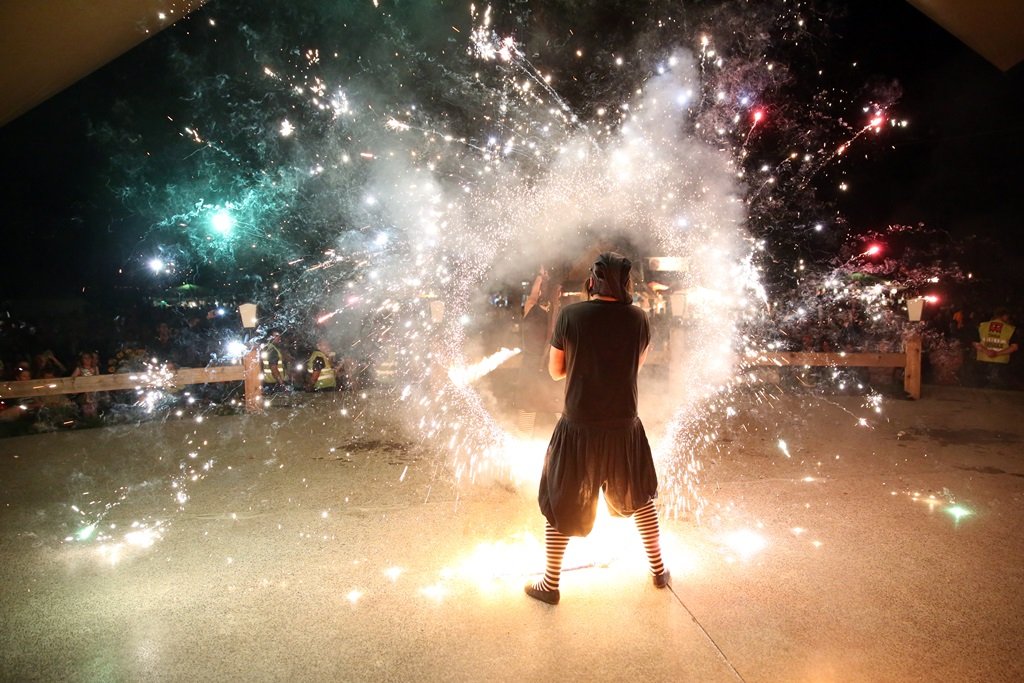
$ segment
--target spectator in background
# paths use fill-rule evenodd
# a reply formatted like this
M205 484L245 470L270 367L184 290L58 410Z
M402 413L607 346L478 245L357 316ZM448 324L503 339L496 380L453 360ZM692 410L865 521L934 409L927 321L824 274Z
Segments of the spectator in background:
M1018 349L1018 342L1015 332L1015 326L1011 324L1009 312L1005 309L998 309L991 320L980 323L978 327L979 340L972 343L977 353L977 361L984 364L989 385L998 388L1005 388L1008 383L1007 370L1012 356Z
M326 340L321 339L317 343L316 347L309 356L306 365L306 391L329 390L337 389L337 384L333 366L333 354Z
M27 357L23 357L16 361L13 367L13 371L11 377L13 381L27 381L33 379L31 371L31 362Z
M194 313L187 318L185 327L181 329L177 336L176 353L178 359L183 367L206 367L210 362L210 358L213 351L211 347L212 335L211 321L217 316L216 310L210 310L204 317Z
M41 378L47 375L52 377L61 376L67 373L67 369L54 354L52 350L48 349L41 353L34 355L31 366L31 373L33 378Z
M147 353L150 361L154 360L158 363L172 363L178 366L177 357L177 349L169 325L165 322L160 322L156 328L156 335L146 347Z
M0 421L8 422L25 418L34 418L41 406L39 399L30 397L0 402ZM33 380L28 362L17 368L12 379L20 382Z
M98 362L98 355L91 352L80 352L78 363L70 377L85 377L98 376L100 373ZM88 392L78 395L77 399L83 415L88 418L95 418L98 412L98 404L97 399L99 395L95 392Z
M273 328L268 331L269 337L263 349L262 354L264 373L263 381L267 383L268 373L273 382L272 391L285 389L285 382L286 370L289 360L282 338L282 331L277 328Z
M38 406L37 419L35 429L42 431L51 431L63 426L72 425L78 412L69 396L64 394L55 394L40 397L37 401ZM56 378L55 365L49 364L44 367L43 372L39 379L47 380Z

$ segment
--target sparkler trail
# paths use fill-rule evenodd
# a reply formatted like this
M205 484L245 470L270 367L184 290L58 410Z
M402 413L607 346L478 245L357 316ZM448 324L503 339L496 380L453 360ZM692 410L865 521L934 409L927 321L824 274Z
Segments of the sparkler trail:
M448 372L449 379L458 386L465 386L478 380L493 371L508 359L520 353L520 348L512 349L502 348L497 352L473 365L462 367L451 367Z

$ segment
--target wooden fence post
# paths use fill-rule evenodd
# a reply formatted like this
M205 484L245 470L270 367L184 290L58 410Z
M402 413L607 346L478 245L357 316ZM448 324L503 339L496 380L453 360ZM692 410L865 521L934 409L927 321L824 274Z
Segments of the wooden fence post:
M259 346L255 346L243 357L243 366L246 412L253 414L262 413L264 408L262 393L262 364Z
M904 349L906 357L906 363L904 371L904 391L914 399L920 399L921 395L922 349L922 340L919 334L914 334L906 338L904 345Z

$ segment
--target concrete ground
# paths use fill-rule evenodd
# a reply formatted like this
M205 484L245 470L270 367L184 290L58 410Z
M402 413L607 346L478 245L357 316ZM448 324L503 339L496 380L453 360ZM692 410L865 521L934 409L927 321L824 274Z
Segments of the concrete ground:
M658 591L650 584L638 540L628 523L600 522L592 544L572 543L557 608L529 600L520 587L543 564L541 523L531 484L517 489L499 481L453 488L437 454L408 443L370 396L364 413L339 414L340 395L316 397L302 409L275 408L262 417L223 417L22 437L0 440L0 678L7 680L354 680L1023 681L1024 603L1024 394L926 386L922 401L887 400L878 416L858 397L745 399L703 458L703 519L668 521L662 528L673 590ZM91 534L83 527L108 505L103 521ZM189 498L180 511L174 497L182 489Z

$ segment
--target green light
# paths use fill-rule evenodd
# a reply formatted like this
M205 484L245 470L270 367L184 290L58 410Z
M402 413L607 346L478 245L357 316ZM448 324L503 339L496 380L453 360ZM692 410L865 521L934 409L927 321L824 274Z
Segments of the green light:
M960 505L954 505L947 508L945 511L953 517L956 522L959 522L962 518L974 514L970 510Z
M216 232L227 237L231 233L236 221L227 208L221 208L211 218L211 225Z
M95 531L96 527L95 522L81 529L76 535L79 541L83 541L88 540L92 536Z

